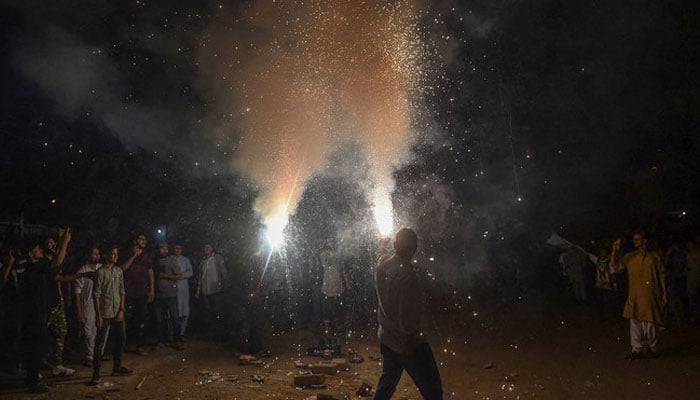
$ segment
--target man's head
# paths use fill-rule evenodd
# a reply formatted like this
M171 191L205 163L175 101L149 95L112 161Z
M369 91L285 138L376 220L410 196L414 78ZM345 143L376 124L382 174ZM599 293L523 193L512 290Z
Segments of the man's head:
M178 243L179 244L175 244L173 248L173 254L178 257L181 256L184 249L184 247L183 245Z
M400 258L409 259L414 255L417 248L417 237L416 233L411 229L407 228L403 228L397 232L394 244L394 248L397 254Z
M93 264L99 262L100 258L100 251L97 247L93 247L88 250L87 254L88 262Z
M161 257L164 257L168 255L169 249L167 242L163 241L160 241L158 245L158 252Z
M107 248L104 254L104 257L105 263L110 264L114 264L117 262L118 258L118 249L116 246L112 246Z
M43 248L42 248L41 244L37 242L29 245L27 253L28 258L32 261L36 261L41 260L44 256Z
M205 244L203 248L203 250L206 256L210 256L213 252L214 250L212 245L210 244Z
M147 239L145 235L146 234L140 234L136 236L135 241L135 245L144 250L147 244Z
M647 245L647 237L645 233L641 231L638 231L633 234L633 240L634 248L637 249L642 249L642 250L646 249Z
M43 250L45 254L53 254L57 253L57 244L54 238L52 237L47 237L44 242L44 246Z

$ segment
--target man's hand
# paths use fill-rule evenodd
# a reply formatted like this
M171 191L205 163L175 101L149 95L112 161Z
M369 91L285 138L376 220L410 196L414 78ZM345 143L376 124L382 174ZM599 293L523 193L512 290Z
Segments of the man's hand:
M613 243L612 247L612 251L613 253L617 252L620 248L622 239L621 238L617 238Z
M14 252L11 250L8 255L8 265L13 265L15 261L16 260L14 256Z
M195 293L195 299L198 300L200 299L201 295L201 291L199 287L198 287Z
M152 303L153 302L155 298L155 294L153 290L150 290L148 294L148 303Z
M133 254L134 258L137 257L142 254L143 250L143 249L138 246L135 246L133 250Z
M116 321L119 322L123 321L124 317L124 311L120 309L117 314L115 318Z
M63 239L66 244L70 242L72 238L72 236L69 226L65 231Z
M82 327L83 326L86 324L86 319L84 313L80 312L78 312L77 318Z
M98 330L102 329L102 328L104 324L103 320L101 316L97 316L96 319L96 326Z

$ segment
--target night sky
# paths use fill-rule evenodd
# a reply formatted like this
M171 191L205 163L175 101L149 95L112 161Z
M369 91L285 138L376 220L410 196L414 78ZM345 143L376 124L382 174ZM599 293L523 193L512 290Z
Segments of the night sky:
M576 238L619 233L677 210L697 211L700 183L698 18L700 5L681 1L562 2L558 1L388 2L355 7L354 2L72 1L56 0L39 6L23 1L3 1L1 8L2 85L1 154L2 220L16 221L22 212L26 222L75 226L85 232L98 229L110 215L119 217L126 229L147 229L165 223L180 237L212 236L221 241L249 240L251 228L261 223L261 198L285 177L296 174L287 167L312 156L294 201L298 203L295 222L321 214L338 232L347 218L357 219L357 210L344 210L337 190L354 192L357 208L369 208L371 191L384 186L377 162L391 160L394 210L400 223L417 227L420 235L455 252L483 239L539 238L556 229ZM386 137L382 128L411 125L391 138L396 154L371 153ZM314 215L314 195L337 207ZM343 142L345 128L358 138L359 148ZM293 94L303 80L308 97ZM301 156L288 149L312 149Z

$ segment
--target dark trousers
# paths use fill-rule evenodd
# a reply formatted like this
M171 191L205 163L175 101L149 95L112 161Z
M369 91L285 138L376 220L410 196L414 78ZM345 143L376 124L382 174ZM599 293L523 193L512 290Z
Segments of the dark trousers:
M156 316L158 328L158 338L161 343L165 343L167 340L169 331L173 332L175 341L180 341L181 338L180 321L178 314L179 313L177 301L177 297L168 297L166 298L160 298L156 299Z
M262 340L263 322L266 317L264 313L265 313L264 303L262 299L251 299L246 308L246 315L249 325L248 340L248 352L254 355L260 352L263 348Z
M410 357L404 354L400 354L381 343L380 351L383 358L383 367L382 374L377 385L374 400L389 400L395 392L396 387L399 382L404 369L414 381L424 399L427 400L442 400L443 396L440 375L430 346L426 343L416 345L415 352Z
M339 314L340 302L340 296L329 296L323 295L322 300L322 313L324 322L325 320L333 322Z
M129 328L128 336L131 344L138 348L139 347L143 346L143 342L145 327L147 322L148 306L148 296L138 296L140 297L126 298L126 305L125 316L126 324Z
M37 386L40 367L42 359L46 354L49 340L46 323L42 322L25 321L22 330L22 338L24 361L24 367L26 371L26 387L31 388Z
M126 336L125 329L125 325L124 321L117 321L113 318L108 319L103 319L103 325L101 329L98 329L95 341L94 355L93 360L93 379L100 378L101 362L101 350L105 347L108 336L111 334L113 345L113 370L118 370L121 366L121 359Z
M214 339L223 340L225 325L223 311L223 293L213 293L215 294L204 295L201 297L205 315L206 317L207 328Z

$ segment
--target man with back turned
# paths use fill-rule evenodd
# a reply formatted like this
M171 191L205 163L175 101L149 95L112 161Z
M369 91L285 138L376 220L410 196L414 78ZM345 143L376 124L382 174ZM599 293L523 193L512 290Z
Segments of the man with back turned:
M395 254L383 253L379 258L375 278L376 289L378 297L378 313L380 349L383 359L383 370L377 386L374 400L389 400L394 393L404 369L414 381L424 399L429 400L442 400L442 389L440 376L433 353L426 339L421 322L425 297L425 293L411 259L417 248L417 234L412 230L404 227L396 235L394 244Z

